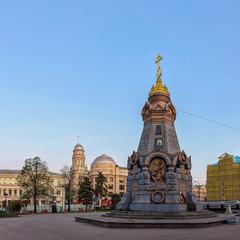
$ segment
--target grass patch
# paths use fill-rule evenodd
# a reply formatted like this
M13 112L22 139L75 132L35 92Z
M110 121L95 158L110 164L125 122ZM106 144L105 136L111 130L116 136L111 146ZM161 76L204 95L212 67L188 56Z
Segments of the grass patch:
M9 213L5 211L0 211L0 218L7 218L14 217L18 217L18 214L16 213Z

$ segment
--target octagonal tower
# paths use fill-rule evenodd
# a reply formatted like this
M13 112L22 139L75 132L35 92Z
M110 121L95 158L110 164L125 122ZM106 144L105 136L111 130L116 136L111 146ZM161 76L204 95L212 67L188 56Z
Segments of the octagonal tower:
M176 111L174 106L171 101L170 95L168 90L161 80L162 73L160 65L162 58L159 54L155 62L157 65L157 81L152 87L147 101L142 110L142 116L144 123L142 134L137 152L134 151L132 155L128 158L128 170L129 170L127 186L127 192L120 203L118 204L117 209L127 210L144 211L177 212L186 211L194 206L192 196L191 158L186 156L185 152L180 150L179 144L174 124L176 117Z

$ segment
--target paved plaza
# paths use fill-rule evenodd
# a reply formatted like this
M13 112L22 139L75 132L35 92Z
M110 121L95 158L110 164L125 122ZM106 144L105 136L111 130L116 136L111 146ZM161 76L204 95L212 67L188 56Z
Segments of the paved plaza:
M211 239L224 240L228 239L235 240L239 239L240 233L240 225L227 225L227 224L204 228L184 229L117 229L103 228L83 223L74 222L75 217L80 215L81 213L75 214L53 214L33 215L23 216L18 218L0 219L0 240L74 240L78 239L87 240L99 240L103 239L122 240L139 240L143 239L146 240L159 239L163 240L190 239L205 239L203 240Z

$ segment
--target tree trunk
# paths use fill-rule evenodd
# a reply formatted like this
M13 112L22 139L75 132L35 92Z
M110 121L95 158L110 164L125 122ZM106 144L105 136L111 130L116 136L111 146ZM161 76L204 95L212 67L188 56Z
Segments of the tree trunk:
M36 198L34 196L34 213L37 213L37 207Z
M68 212L72 211L71 210L70 205L71 207L71 202L69 198L68 200Z
M33 190L33 194L34 208L34 213L37 213L37 205L36 201L37 197L37 190L36 179L34 182Z

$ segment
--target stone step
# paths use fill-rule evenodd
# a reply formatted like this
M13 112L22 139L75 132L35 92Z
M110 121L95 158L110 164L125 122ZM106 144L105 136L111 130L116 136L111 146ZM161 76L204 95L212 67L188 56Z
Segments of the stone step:
M215 217L218 215L214 213L206 211L207 212L202 212L198 213L194 212L190 212L178 213L179 214L173 213L160 213L152 212L148 213L136 212L117 212L113 211L113 212L103 214L104 217L122 218L127 219L187 219L204 218Z

